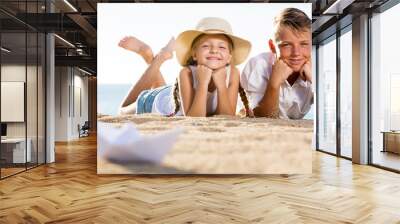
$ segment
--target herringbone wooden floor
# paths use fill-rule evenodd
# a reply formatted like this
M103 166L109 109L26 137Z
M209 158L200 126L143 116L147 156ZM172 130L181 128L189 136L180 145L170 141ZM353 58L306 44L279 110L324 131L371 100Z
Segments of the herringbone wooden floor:
M56 148L57 163L40 167L7 179L0 181L0 223L174 223L374 223L400 223L400 175L372 167L355 165L348 161L314 151L313 175L261 175L251 176L247 175L231 176L140 176L116 175L100 176L96 174L96 138L90 137L67 144L58 144Z

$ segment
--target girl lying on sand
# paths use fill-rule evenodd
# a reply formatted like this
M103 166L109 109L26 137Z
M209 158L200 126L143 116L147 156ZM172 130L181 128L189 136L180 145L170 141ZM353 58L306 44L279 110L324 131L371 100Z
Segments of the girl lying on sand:
M247 116L252 116L252 111L250 110L246 94L240 86L239 71L235 66L243 62L247 57L251 48L250 42L233 35L230 24L221 18L209 17L201 20L195 30L188 30L181 33L176 40L171 39L165 47L155 56L148 45L134 37L124 37L118 45L123 48L137 53L142 56L149 66L136 84L132 87L122 103L120 109L120 114L130 114L153 113L170 116L178 115L191 116L235 115L236 111L238 92L245 107ZM175 49L178 61L183 67L175 84L167 86L160 71L161 65L167 60L172 58Z

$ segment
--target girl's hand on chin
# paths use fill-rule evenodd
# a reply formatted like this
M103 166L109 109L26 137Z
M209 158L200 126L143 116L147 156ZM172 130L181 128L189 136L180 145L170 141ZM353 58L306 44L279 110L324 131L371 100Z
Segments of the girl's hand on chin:
M217 69L212 72L212 78L216 87L219 88L225 87L226 77L226 68L224 65L224 67Z
M204 85L208 86L209 83L211 79L213 71L208 67L204 65L197 65L197 67L196 78L199 84L200 85Z

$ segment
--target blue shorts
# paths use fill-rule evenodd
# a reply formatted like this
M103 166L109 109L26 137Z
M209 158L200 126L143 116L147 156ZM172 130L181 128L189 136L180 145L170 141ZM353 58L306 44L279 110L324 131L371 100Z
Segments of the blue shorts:
M151 113L153 112L153 107L154 101L158 94L162 91L168 88L172 88L172 86L170 85L166 85L153 89L145 90L140 93L137 100L136 110L136 114Z

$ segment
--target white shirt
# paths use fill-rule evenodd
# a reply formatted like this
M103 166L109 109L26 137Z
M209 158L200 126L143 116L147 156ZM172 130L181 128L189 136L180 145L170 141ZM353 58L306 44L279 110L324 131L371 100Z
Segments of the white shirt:
M250 106L252 109L256 107L265 94L267 84L272 73L272 66L275 60L275 55L271 52L265 52L254 57L249 60L241 74L241 78L240 80L242 87L246 90L249 100ZM313 103L314 93L311 82L303 80L299 77L292 86L286 81L281 85L279 95L279 114L280 118L301 119L309 112Z

